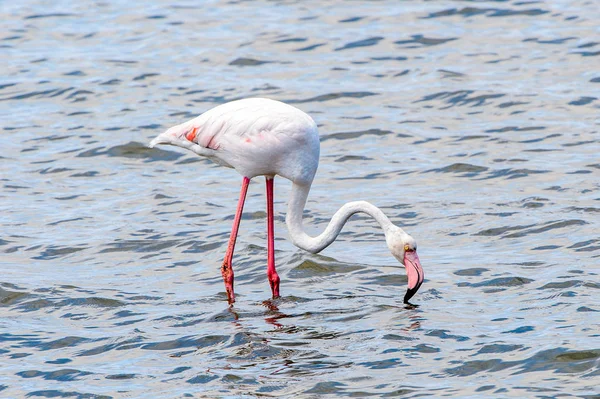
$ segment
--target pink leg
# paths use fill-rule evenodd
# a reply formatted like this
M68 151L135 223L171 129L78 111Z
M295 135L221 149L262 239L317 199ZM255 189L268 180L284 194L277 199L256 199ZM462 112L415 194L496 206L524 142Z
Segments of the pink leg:
M246 196L247 191L250 181L249 177L244 177L243 180L239 199L229 241L228 246L222 266L221 271L225 285L229 303L232 304L235 302L235 297L233 288L234 278L234 274L232 266L232 260L236 241Z
M279 287L280 279L276 271L275 266L274 243L274 223L273 200L273 188L274 182L273 177L266 177L267 205L267 233L268 237L267 248L268 252L267 267L267 273L269 282L272 290L273 298L279 298Z

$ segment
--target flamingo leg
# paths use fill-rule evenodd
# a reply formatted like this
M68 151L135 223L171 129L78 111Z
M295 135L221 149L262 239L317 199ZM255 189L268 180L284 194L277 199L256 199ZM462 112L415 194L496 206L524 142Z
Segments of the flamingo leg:
M267 250L268 254L267 261L267 274L272 293L274 299L279 297L279 287L280 279L276 271L275 265L274 242L274 223L273 200L273 191L274 181L273 177L266 176L266 183L267 205L267 237L268 235Z
M234 280L234 274L232 266L232 260L242 214L245 201L246 195L250 181L249 177L244 177L242 183L239 199L235 216L233 223L228 245L224 260L221 267L221 271L225 285L229 304L233 304L235 302L235 298L233 286Z

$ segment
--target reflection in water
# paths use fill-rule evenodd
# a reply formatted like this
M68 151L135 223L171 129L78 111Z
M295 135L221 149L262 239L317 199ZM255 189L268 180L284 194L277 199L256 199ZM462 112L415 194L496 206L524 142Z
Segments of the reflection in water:
M409 320L414 320L409 326L405 327L402 328L402 330L407 332L411 330L420 329L421 327L421 320L422 316L421 315L411 314L413 315L408 315ZM410 307L406 306L407 310ZM413 309L415 308L410 308Z
M279 309L273 300L266 300L261 303L270 310L267 313L268 317L265 318L265 321L279 329L283 328L282 324L276 322L280 319L289 317L289 316L279 311Z

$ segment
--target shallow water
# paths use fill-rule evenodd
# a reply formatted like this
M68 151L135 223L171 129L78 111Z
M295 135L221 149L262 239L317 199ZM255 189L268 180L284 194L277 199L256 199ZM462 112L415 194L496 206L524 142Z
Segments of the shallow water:
M109 398L396 397L598 397L600 393L600 300L598 215L600 211L600 92L598 6L590 1L520 2L516 1L298 2L163 2L145 3L116 1L107 3L37 2L3 3L0 155L0 266L0 396L4 398L41 397ZM283 298L271 302L265 273L266 242L263 182L258 178L251 184L235 258L237 303L229 309L219 269L225 249L241 180L237 173L173 148L147 149L144 145L159 132L223 102L250 96L265 96L289 102L312 115L320 127L323 155L304 218L312 234L322 230L331 216L346 200L365 199L376 204L417 239L427 279L409 308L401 303L407 285L404 271L388 253L381 233L370 219L354 216L336 243L317 256L306 253L288 243L284 221L289 182L276 179L276 254Z

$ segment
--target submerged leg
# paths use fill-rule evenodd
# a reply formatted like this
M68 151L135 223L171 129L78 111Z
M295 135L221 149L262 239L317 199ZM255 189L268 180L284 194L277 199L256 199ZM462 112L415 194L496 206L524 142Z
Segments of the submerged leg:
M235 297L233 288L234 278L234 274L232 266L232 260L236 241L246 196L247 191L250 181L249 177L244 177L243 180L236 212L232 227L231 234L229 240L228 246L222 266L221 271L225 285L229 303L231 304L235 302Z
M274 243L274 225L273 202L273 188L274 182L273 177L268 177L267 175L266 180L267 202L267 233L268 237L267 248L268 253L267 266L267 275L271 287L273 298L279 298L279 287L280 279L276 271L275 266Z

